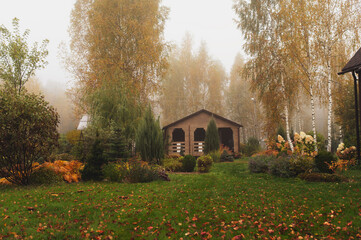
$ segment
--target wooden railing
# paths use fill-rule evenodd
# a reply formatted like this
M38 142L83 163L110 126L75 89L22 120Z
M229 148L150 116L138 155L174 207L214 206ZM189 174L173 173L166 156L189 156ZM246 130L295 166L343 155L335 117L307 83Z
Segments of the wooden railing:
M194 149L193 147L195 153L202 153L204 150L204 142L202 141L198 141L200 142L194 142L194 147L193 145Z
M181 151L182 149L184 153L185 149L185 142L172 142L170 148L170 152L173 153L181 153Z

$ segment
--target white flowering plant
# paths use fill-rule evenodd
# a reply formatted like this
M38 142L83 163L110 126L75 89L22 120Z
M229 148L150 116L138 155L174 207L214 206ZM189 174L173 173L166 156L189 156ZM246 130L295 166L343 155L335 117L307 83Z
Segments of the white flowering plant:
M314 157L318 154L317 153L315 150L316 144L313 137L311 135L307 135L307 134L301 131L299 135L297 132L294 134L295 152L301 155L305 155Z
M346 148L344 143L340 143L338 146L337 151L336 153L339 158L340 159L336 162L331 163L333 164L329 164L329 168L335 171L337 169L341 170L341 171L345 170L345 171L351 166L357 165L356 164L356 147L354 146L352 146L348 148Z

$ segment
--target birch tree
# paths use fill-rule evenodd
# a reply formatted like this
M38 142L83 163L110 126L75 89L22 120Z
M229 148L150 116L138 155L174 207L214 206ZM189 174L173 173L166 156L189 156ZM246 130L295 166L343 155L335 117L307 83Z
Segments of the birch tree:
M347 1L341 0L318 0L316 5L317 13L316 32L315 37L316 43L315 47L320 57L320 67L322 70L322 80L323 78L325 83L321 86L328 90L326 94L327 98L328 113L327 116L327 139L328 143L327 147L327 151L331 151L332 133L332 122L333 100L332 95L333 84L336 80L336 74L339 70L339 65L337 62L338 57L336 55L340 53L339 49L343 49L341 45L347 44L353 41L357 41L358 37L353 30L355 25L358 25L360 15L356 6L360 6L360 1L356 0Z
M270 126L268 132L273 136L274 130L281 119L282 111L285 116L287 139L293 151L293 145L290 137L289 120L290 122L288 104L295 91L287 87L291 85L297 90L297 83L292 77L284 78L285 71L289 69L285 60L287 60L284 56L284 46L281 41L281 35L284 31L281 20L278 16L280 9L280 5L279 1L267 0L269 1L252 1L250 2L239 0L234 7L239 18L238 26L243 32L246 41L245 48L247 52L252 58L247 64L247 68L251 78L251 88L257 92L265 108L268 121ZM280 98L278 93L282 93Z
M302 75L298 79L306 93L308 93L310 100L312 119L312 129L314 136L313 135L315 144L317 140L315 109L315 97L317 78L317 55L314 48L315 30L315 21L316 14L313 1L304 1L291 0L282 2L278 16L282 24L282 28L285 33L281 35L281 40L285 47L288 57L290 57ZM318 151L316 143L315 145L315 151ZM291 9L294 11L289 11Z

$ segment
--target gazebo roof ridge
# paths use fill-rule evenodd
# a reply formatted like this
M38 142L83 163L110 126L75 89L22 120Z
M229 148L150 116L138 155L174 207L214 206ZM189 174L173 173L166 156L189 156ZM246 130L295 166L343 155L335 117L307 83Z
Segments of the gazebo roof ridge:
M225 121L233 124L239 127L243 127L244 126L240 124L228 119L217 114L211 112L205 109L202 109L200 110L182 118L174 122L167 125L162 128L163 130L168 128L172 126L177 124L178 123L188 119L199 114L203 112Z

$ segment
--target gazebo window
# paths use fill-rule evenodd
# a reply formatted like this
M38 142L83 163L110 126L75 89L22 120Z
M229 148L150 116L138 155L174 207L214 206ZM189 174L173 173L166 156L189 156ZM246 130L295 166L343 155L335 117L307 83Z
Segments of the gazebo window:
M185 133L182 128L177 128L173 130L172 137L172 141L175 142L184 142L185 140Z
M194 133L194 141L205 141L205 139L206 131L202 128L197 128Z

